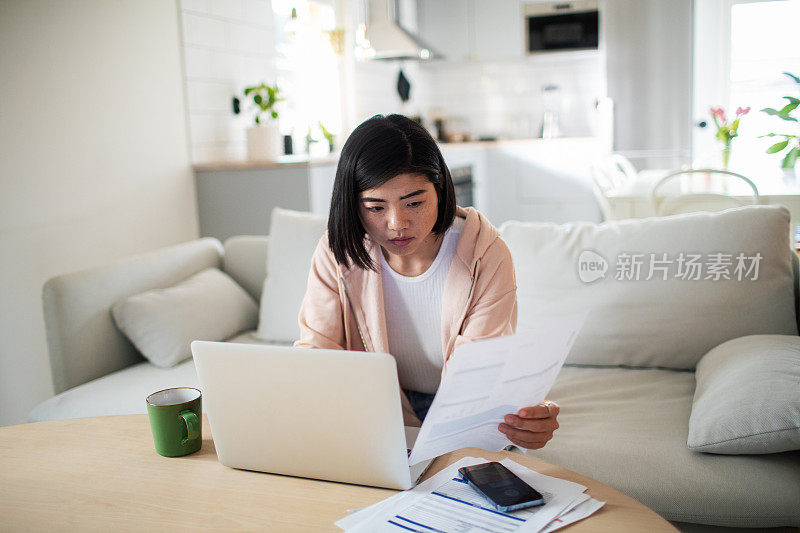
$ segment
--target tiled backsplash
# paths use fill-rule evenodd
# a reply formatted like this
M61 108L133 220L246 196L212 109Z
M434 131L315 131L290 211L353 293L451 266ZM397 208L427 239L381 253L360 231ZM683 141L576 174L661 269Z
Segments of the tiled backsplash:
M354 80L354 126L366 119L376 114L402 113L410 116L422 114L428 108L431 97L428 80L430 76L417 62L408 62L404 64L394 61L367 61L365 62L356 62ZM403 103L399 96L397 89L398 76L401 69L411 86L410 98L407 102Z
M595 107L597 99L606 96L606 85L600 52L569 52L557 54L536 56L514 61L492 62L391 62L377 61L356 63L354 89L354 117L357 123L377 113L400 113L422 116L430 123L434 116L444 117L450 130L462 129L473 138L488 136L503 138L533 138L539 136L544 108L542 88L553 84L560 88L561 103L559 121L562 137L600 136L604 129ZM396 91L398 73L401 68L411 83L411 99L403 104Z
M231 99L240 93L245 86L263 81L274 82L275 72L274 56L275 52L271 4L270 0L181 0L183 49L192 161L196 163L229 159L243 159L246 155L245 129L253 118L247 114L233 116Z
M566 52L534 56L514 61L488 62L431 63L423 66L430 92L429 111L446 118L459 119L459 123L471 136L495 136L503 138L530 138L539 136L544 108L542 88L551 85L560 87L561 103L559 117L561 136L578 137L599 135L600 131L595 106L596 99L605 96L606 88L600 52Z

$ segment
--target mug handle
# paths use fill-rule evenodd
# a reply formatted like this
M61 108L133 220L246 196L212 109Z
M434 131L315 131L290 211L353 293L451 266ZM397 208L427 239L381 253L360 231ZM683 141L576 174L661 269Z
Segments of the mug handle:
M199 423L197 415L193 412L189 410L185 410L179 414L183 419L186 425L187 431L187 438L182 441L183 446L190 441L196 439L199 435Z

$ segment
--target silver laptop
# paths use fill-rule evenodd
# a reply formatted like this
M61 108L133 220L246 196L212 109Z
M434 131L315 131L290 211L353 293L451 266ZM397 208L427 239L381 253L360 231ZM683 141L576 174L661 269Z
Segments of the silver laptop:
M277 346L194 341L191 347L203 396L203 406L209 421L219 461L228 467L342 482L407 490L420 478L430 461L409 467L408 454L419 428L404 428L395 360L391 355L337 350L316 350Z

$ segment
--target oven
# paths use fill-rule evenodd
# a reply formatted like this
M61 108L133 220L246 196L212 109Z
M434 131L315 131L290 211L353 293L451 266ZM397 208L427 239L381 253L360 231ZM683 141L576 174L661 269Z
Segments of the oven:
M473 189L473 170L470 164L451 168L450 171L455 191L457 205L463 207L470 207L474 206Z
M525 21L526 53L530 54L544 52L571 50L597 50L599 45L599 13L597 0L578 0L571 2L524 3L523 12Z

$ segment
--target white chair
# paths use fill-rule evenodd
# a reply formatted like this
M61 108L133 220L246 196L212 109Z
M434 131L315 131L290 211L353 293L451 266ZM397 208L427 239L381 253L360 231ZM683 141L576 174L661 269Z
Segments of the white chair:
M615 218L613 208L606 194L614 188L612 183L603 169L596 165L590 166L590 172L593 182L592 192L601 210L603 221L613 220Z
M615 188L619 188L632 184L638 177L638 173L630 160L626 157L620 154L614 154L610 155L605 164L609 170L609 174L615 185Z
M617 218L608 196L610 192L622 190L634 183L638 177L638 173L630 160L620 154L612 154L600 164L593 164L590 169L591 176L594 182L593 193L601 209L604 220L613 220Z
M757 187L750 179L738 173L717 169L687 169L670 173L654 184L650 193L651 204L656 215L663 216L700 211L719 211L730 208L761 203ZM686 187L687 181L691 182L691 187ZM683 192L688 188L692 192Z

